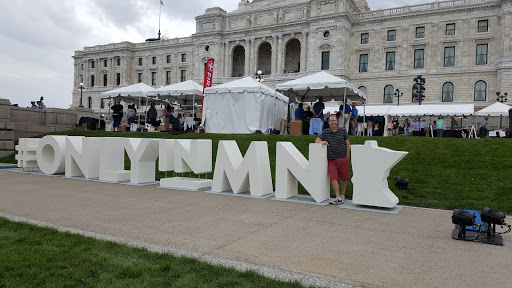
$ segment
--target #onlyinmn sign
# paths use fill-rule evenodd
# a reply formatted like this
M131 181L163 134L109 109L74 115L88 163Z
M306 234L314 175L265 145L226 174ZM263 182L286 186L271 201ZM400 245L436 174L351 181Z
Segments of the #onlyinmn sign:
M81 177L115 183L126 182L133 184L153 184L155 180L155 170L157 158L159 171L166 172L205 174L212 172L212 140L133 138L107 137L100 138L77 136L46 136L41 139L21 139L16 147L18 166L24 168L38 168L45 174L50 175L63 174L67 177ZM248 192L253 196L259 197L274 193L273 189L267 141L253 141L243 157L235 141L219 141L213 179L174 177L160 179L160 187L190 190L197 190L211 187L211 192L220 192L231 191L235 194ZM309 143L309 159L308 161L291 142L276 142L275 199L288 199L298 195L298 182L300 182L316 202L322 202L329 199L330 189L327 167L327 147L321 144ZM355 204L392 208L398 203L398 199L388 188L387 178L390 170L408 153L379 148L376 141L367 141L366 145L352 145L352 159L354 174L352 181L354 185L354 200ZM124 165L125 151L130 161L130 170L125 170Z

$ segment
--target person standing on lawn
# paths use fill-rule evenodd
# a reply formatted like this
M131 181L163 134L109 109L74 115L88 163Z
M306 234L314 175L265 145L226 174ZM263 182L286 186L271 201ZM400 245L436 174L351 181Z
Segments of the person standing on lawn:
M329 128L323 130L322 134L315 140L315 143L319 143L327 146L327 150L328 168L331 185L336 197L329 202L332 204L339 204L344 203L347 183L350 179L349 161L350 155L350 143L348 134L344 127L338 127L338 121L335 115L331 115L329 118ZM341 183L337 183L339 179Z

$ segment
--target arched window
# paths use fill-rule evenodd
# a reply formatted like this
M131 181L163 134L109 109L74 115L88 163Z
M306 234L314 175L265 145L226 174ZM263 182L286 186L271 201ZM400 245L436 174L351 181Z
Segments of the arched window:
M386 103L393 103L393 99L394 87L391 85L386 85L384 89L384 97L383 102Z
M419 87L421 87L417 84L414 84L412 87L411 102L414 103L418 102L418 100L414 97L415 93L419 91Z
M481 81L476 82L474 90L474 101L486 101L486 95L487 85L485 81L479 80Z
M284 72L287 73L291 73L300 72L300 68L301 44L299 40L297 39L291 39L286 45L285 61L285 65Z
M453 83L449 82L447 82L443 84L442 91L442 102L453 102L453 97L454 87Z
M358 89L364 93L366 94L367 92L367 90L365 86L360 86Z
M259 46L258 53L258 65L256 70L261 70L263 74L263 75L267 75L271 74L271 70L272 48L270 43L266 42L264 42Z
M243 46L239 45L240 46L235 47L233 51L232 68L232 77L240 77L244 76L245 72L245 49Z
M92 108L92 97L88 97L88 108Z

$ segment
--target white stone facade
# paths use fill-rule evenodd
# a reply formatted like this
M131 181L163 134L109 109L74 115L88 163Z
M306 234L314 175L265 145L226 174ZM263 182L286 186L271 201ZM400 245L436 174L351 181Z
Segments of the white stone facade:
M92 108L96 110L100 107L99 93L121 86L130 85L141 81L156 88L181 81L183 76L202 84L205 64L208 58L215 58L214 85L234 80L241 76L255 75L258 70L263 70L265 83L270 86L320 71L323 67L328 72L366 88L369 104L385 103L385 86L390 85L404 93L400 103L412 103L413 78L420 74L426 78L426 103L443 103L443 85L448 82L453 83L453 93L446 85L445 100L455 103L474 103L478 109L496 101L496 92L512 92L512 0L457 0L371 11L364 0L241 0L238 9L229 13L218 7L207 9L205 14L196 17L196 33L189 37L138 43L125 42L87 47L75 53L73 107L78 107L80 99L79 83L84 82L83 106L88 108L90 96ZM481 101L482 95L475 95L475 86L478 81L484 81L485 100ZM360 72L365 60L361 55L368 55L366 72ZM415 56L418 66L423 62L423 68L415 68ZM360 43L368 34L368 43ZM396 96L388 99L396 103ZM447 61L451 66L445 65L445 53Z

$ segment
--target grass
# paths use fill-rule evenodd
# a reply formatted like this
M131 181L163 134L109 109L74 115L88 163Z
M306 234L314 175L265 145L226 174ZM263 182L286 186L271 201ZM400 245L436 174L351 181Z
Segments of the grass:
M70 233L63 233L53 229L39 227L27 224L13 222L0 217L0 287L188 287L305 287L297 283L285 282L270 279L253 272L239 272L234 269L215 266L194 259L150 252L144 249L128 247L120 244L93 239Z
M378 141L380 147L409 152L407 156L392 169L388 179L390 188L400 198L400 204L421 207L448 209L462 208L479 210L488 207L512 214L512 202L510 198L512 179L508 174L512 169L512 142L508 139L469 139L447 138L403 137L351 137L351 144L361 144L370 139ZM290 141L301 151L304 156L308 157L308 144L314 142L315 136L242 135L206 134L195 134L191 133L175 136L165 133L123 133L92 131L87 132L77 132L55 133L61 135L99 137L141 137L164 138L199 139L212 139L213 145L213 157L215 163L218 141L223 140L236 140L241 151L244 155L252 141L267 141L268 145L273 178L275 171L275 150L277 141ZM394 180L397 175L409 179L411 188L407 190L399 190L394 187ZM14 155L9 158L2 158L0 162L14 163ZM352 184L348 183L347 196L350 200L352 194ZM165 173L157 171L157 179L165 177ZM306 193L303 187L299 187L299 193ZM209 179L213 178L210 172ZM129 165L127 160L127 169Z

